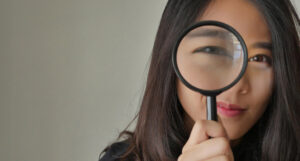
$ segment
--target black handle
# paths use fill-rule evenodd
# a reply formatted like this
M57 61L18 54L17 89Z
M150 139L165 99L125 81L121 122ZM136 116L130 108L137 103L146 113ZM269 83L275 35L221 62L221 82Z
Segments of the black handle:
M216 121L218 120L217 115L217 111L216 96L207 96L207 120L212 120Z

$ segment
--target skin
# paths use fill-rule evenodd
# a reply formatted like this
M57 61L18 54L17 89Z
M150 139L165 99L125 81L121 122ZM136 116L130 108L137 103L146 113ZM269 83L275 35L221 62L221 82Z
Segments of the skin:
M188 88L179 80L177 80L177 90L179 99L185 111L185 122L187 130L191 131L190 137L183 149L178 161L191 160L234 160L233 157L231 147L237 144L242 137L248 132L259 119L265 111L272 93L273 83L273 70L272 65L267 62L265 58L272 58L271 50L264 47L254 45L258 43L271 43L271 36L266 23L262 15L254 5L245 0L216 0L211 2L202 16L198 17L197 21L206 20L214 20L223 22L230 25L238 31L244 39L248 49L248 58L256 57L260 60L248 62L248 66L244 75L238 83L228 90L217 96L217 101L238 105L246 110L242 114L232 117L223 115L218 112L218 118L219 122L209 121L206 120L206 97ZM214 137L209 140L209 136Z

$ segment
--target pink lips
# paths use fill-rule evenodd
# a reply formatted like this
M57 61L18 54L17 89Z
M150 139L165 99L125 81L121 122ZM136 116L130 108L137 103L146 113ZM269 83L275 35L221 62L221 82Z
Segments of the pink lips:
M232 117L237 116L241 114L246 110L244 109L242 109L239 105L231 104L227 104L223 102L217 102L218 113L219 113L228 117Z

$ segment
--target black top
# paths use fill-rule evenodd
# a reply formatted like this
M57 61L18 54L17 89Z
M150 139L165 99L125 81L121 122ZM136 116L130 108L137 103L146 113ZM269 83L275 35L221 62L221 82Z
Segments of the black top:
M109 147L108 148L105 153L102 157L100 155L99 161L119 161L118 157L122 155L126 150L129 145L127 144L129 143L127 143L123 141L124 142L118 142L113 144Z
M233 154L234 152L234 157L236 161L245 160L247 157L247 160L254 160L259 161L260 156L260 152L257 148L256 146L249 144L244 144L241 148L241 145L237 145L237 146L232 148ZM120 161L119 157L123 154L124 154L127 149L129 145L129 143L125 141L120 141L122 142L118 142L114 143L105 150L105 154L101 156L100 155L99 161ZM126 159L128 160L133 160L131 157L129 158ZM242 144L244 143L239 143Z

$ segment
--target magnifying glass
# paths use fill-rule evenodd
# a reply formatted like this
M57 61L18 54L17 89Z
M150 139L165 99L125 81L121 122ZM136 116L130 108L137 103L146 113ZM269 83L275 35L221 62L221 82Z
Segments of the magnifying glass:
M173 66L177 76L183 83L187 87L206 96L207 100L207 120L217 120L216 96L219 94L235 85L241 78L245 72L248 60L247 48L245 43L240 34L232 27L224 23L216 21L200 21L187 29L182 33L177 41L174 49L173 50L172 60Z

